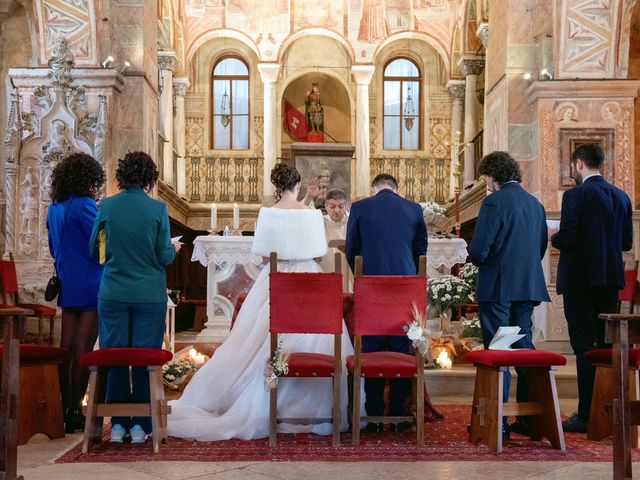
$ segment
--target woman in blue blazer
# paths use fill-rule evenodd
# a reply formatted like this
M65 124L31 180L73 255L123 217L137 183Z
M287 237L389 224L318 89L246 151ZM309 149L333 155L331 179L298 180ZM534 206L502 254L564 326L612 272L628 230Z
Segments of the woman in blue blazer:
M105 233L104 251L105 270L100 288L98 306L100 318L99 333L101 348L137 347L142 348L161 348L163 340L167 302L166 279L166 268L174 259L181 244L171 241L168 214L164 203L151 198L147 194L156 184L159 175L155 162L144 152L131 152L118 162L116 180L121 192L102 201L89 243L93 256L98 259L100 255L98 244L101 230ZM149 386L148 375L145 367L133 367L130 389L129 368L110 368L107 380L106 401L117 403L143 403L149 401ZM150 417L112 417L111 442L122 442L128 429L133 443L143 443L151 429Z
M52 202L48 207L46 224L48 232L48 241L50 252L55 261L58 278L62 286L58 298L58 304L62 309L61 347L69 352L69 357L59 370L66 433L72 433L77 429L84 429L84 417L81 412L81 403L87 388L88 369L79 365L79 359L82 354L92 351L97 337L98 328L97 299L103 267L89 255L87 245L97 213L96 200L105 181L105 174L100 164L88 154L74 153L62 160L53 170L50 194Z

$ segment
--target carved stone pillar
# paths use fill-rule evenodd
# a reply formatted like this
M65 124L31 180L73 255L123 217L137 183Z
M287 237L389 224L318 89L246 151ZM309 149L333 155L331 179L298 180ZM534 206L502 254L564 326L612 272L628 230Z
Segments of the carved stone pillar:
M450 80L446 85L452 99L451 124L451 137L452 145L456 140L458 132L463 132L463 99L465 96L465 80ZM455 183L456 179L454 173L458 161L457 154L458 148L451 147L451 154L450 183L449 196L451 199L455 194Z
M356 158L355 185L355 199L367 196L370 190L370 163L369 110L369 86L375 69L375 65L356 65L352 67L352 73L357 85L356 96L356 131L355 154Z
M175 180L173 176L174 167L173 162L173 139L174 135L173 126L173 71L178 62L178 60L175 52L158 52L158 63L161 75L161 87L162 89L159 101L159 110L160 128L165 140L163 148L162 169L161 176L165 183L175 187Z
M175 105L175 114L173 126L175 148L177 152L177 167L176 190L179 196L186 197L186 164L185 157L186 153L185 134L186 123L185 122L185 95L190 85L188 78L184 77L176 77L173 82L173 90Z
M460 70L464 73L466 81L465 84L465 110L464 114L465 118L464 127L465 157L463 184L465 186L474 182L475 179L473 146L470 144L478 132L478 101L476 95L477 78L484 66L484 62L482 58L474 55L465 55L460 58L459 65Z
M276 63L259 63L258 67L263 85L264 90L263 95L263 112L264 117L263 126L264 130L263 135L264 157L263 167L264 177L263 193L265 201L273 196L274 190L269 180L271 171L276 164L277 156L277 115L276 108L277 104L276 97L276 83L280 71L281 65Z
M488 48L489 23L480 23L477 30L476 29L476 34L480 40L485 50Z

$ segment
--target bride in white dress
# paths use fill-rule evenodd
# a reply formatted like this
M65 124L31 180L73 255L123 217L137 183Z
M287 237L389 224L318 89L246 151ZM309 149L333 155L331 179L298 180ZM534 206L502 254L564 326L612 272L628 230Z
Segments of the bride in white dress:
M264 369L269 360L269 269L267 265L258 276L237 317L233 330L207 363L194 375L180 399L170 403L172 410L168 418L168 432L171 436L208 441L236 438L243 439L268 437L269 395L265 387ZM271 172L271 180L280 199L272 208L260 208L252 252L267 258L272 250L278 253L278 270L286 272L322 272L314 258L322 257L327 250L322 213L296 202L300 186L300 176L295 168L279 163ZM332 417L332 379L287 378L280 381L278 387L278 416L287 418L304 417ZM333 354L333 335L280 335L283 353L299 351ZM279 424L278 432L288 433L311 432L324 435L332 434L331 423L316 425ZM347 429L347 380L343 368L341 404L341 430ZM354 353L346 329L343 323L342 348L343 362L345 357Z

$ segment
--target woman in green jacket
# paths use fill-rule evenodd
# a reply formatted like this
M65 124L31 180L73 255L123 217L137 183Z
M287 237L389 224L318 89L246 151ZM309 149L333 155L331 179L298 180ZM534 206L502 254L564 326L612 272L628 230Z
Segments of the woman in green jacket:
M89 244L92 255L96 258L103 256L105 267L98 297L99 329L100 348L120 348L124 347L161 348L163 339L167 304L166 281L166 268L175 258L181 244L171 241L168 216L165 204L149 197L148 193L156 183L159 175L155 162L144 152L131 152L118 162L116 180L122 192L102 200ZM149 401L149 383L145 367L133 367L130 387L128 367L110 368L107 380L106 403L140 403ZM133 443L143 443L151 431L150 417L112 417L111 442L122 442L128 430Z

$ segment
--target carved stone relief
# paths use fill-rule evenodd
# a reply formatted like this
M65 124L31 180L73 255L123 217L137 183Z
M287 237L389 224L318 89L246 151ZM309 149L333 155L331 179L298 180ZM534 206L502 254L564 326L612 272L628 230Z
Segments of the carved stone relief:
M203 154L204 146L204 119L201 117L188 117L185 119L186 131L186 148L187 156L195 156Z

